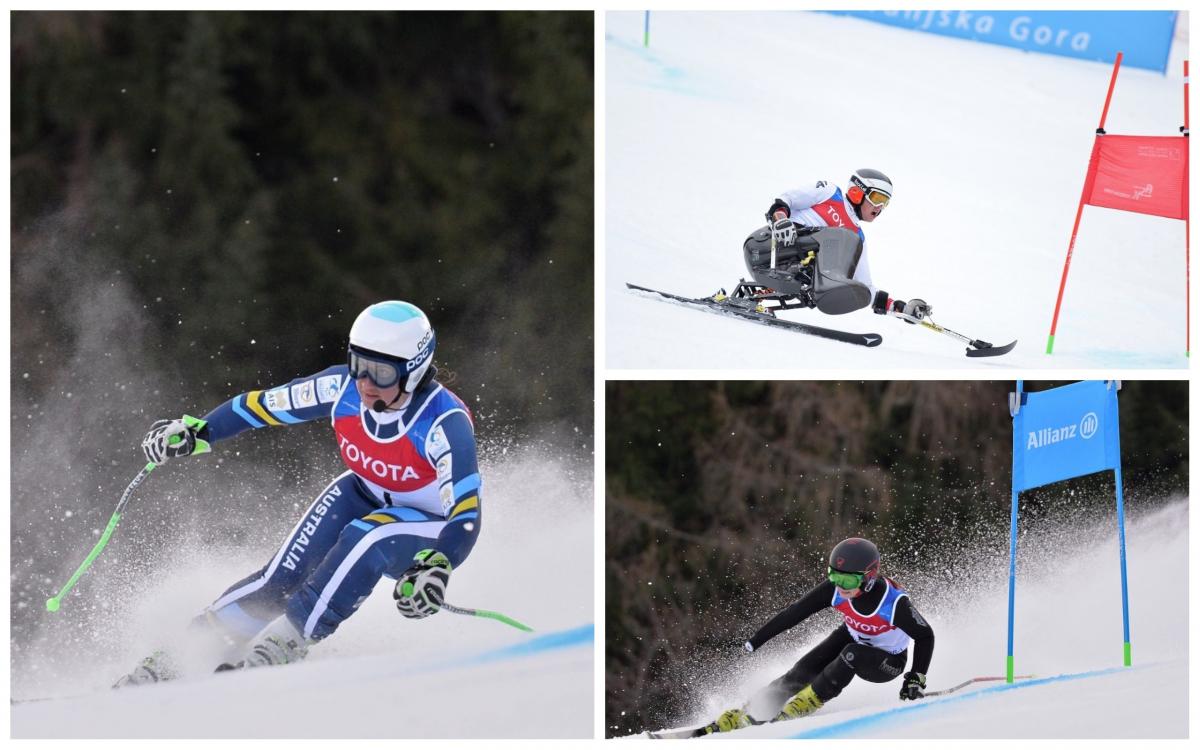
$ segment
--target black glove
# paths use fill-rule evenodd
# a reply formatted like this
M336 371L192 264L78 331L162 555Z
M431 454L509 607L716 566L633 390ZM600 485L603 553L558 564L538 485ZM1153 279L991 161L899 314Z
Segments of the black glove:
M775 213L782 210L785 214L785 217L790 217L790 209L788 204L777 198L765 214L766 219L769 224L773 224L775 221Z
M909 671L904 676L904 681L899 696L901 700L916 700L924 697L924 691L926 684L926 676L923 674Z
M428 548L417 553L413 560L418 563L404 573L398 580L393 593L397 608L403 616L412 619L421 619L438 612L443 604L451 570L451 562L441 553Z
M196 437L207 424L202 420L186 415L181 419L155 421L140 445L147 460L155 464L162 464L169 459L207 452L211 449L207 442Z

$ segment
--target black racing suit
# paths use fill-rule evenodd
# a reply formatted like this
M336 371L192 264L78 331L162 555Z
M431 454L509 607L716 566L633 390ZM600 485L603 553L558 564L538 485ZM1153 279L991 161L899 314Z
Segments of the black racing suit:
M870 682L883 683L902 675L907 659L908 649L895 654L854 641L843 623L820 643L808 652L785 674L757 693L748 705L750 715L760 720L769 720L775 717L790 697L810 683L819 699L826 702L837 696L856 675ZM831 607L835 589L831 582L825 580L761 627L747 642L756 650L777 635L795 626L817 612ZM893 623L914 641L914 653L911 671L926 674L931 661L934 644L934 631L918 612L907 595L896 602ZM887 588L882 579L877 579L871 590L849 601L856 612L868 616L878 608Z

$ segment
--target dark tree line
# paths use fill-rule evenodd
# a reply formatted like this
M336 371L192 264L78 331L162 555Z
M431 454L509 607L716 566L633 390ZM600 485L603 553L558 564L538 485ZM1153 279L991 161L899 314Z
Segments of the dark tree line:
M775 382L608 382L606 401L606 725L610 736L666 726L685 712L706 678L727 669L742 640L821 577L829 548L841 538L864 534L882 546L890 575L899 575L920 600L921 587L973 575L981 553L995 557L995 564L1006 569L1010 495L1012 424L1006 397L1014 383L969 381ZM1124 483L1127 506L1136 511L1188 489L1188 382L1127 381L1119 395ZM1053 519L1086 521L1113 509L1112 471L1021 493L1022 529ZM1041 390L1061 383L1026 383L1027 390Z
M555 422L591 434L593 247L593 25L591 13L17 12L12 17L12 347L15 373L62 361L88 344L89 328L110 326L104 358L136 359L177 405L181 394L209 404L245 389L284 381L341 360L350 323L363 306L389 297L411 300L428 311L439 334L439 364L455 374L461 391L487 415L518 427ZM16 376L13 401L38 401L60 391L54 378Z

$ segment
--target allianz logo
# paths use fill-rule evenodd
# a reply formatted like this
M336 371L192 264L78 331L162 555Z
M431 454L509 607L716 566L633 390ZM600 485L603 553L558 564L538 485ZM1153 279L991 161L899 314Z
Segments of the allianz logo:
M1095 412L1088 412L1082 418L1078 424L1071 424L1056 428L1052 427L1044 428L1028 433L1026 449L1030 450L1043 447L1079 437L1086 440L1094 436L1098 429L1099 420Z

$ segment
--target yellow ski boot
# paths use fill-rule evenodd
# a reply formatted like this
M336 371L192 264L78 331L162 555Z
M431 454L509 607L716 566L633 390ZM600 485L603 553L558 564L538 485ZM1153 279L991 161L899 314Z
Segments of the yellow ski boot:
M812 713L819 709L823 706L823 702L817 697L810 684L793 696L784 706L781 712L773 721L781 721L798 718Z
M715 721L708 725L703 730L704 734L710 734L720 732L727 732L751 726L752 722L744 710L735 708L726 711L719 716Z

